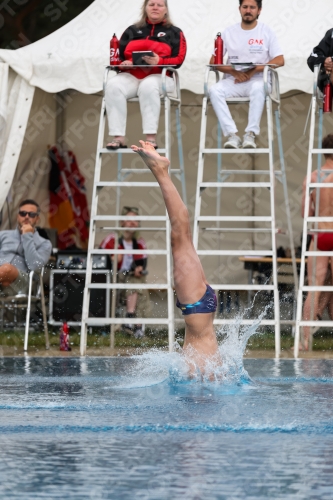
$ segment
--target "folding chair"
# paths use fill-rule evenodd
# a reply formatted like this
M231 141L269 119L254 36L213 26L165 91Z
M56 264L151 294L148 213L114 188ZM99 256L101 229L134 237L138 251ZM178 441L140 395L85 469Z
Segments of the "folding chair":
M4 310L9 309L14 311L14 324L17 324L17 312L21 309L26 309L25 333L24 342L24 350L27 352L31 310L31 305L34 304L40 303L41 305L43 317L43 322L45 337L46 349L49 349L49 340L47 319L43 283L44 267L43 267L39 276L39 280L36 283L36 290L34 294L34 275L36 273L32 270L29 274L29 285L28 294L23 293L19 293L16 295L0 297L1 321L2 331L4 328Z

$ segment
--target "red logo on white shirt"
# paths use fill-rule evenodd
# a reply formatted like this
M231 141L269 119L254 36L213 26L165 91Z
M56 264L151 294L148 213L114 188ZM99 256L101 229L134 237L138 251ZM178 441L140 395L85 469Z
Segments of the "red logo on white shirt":
M248 44L251 45L262 45L264 44L264 40L262 39L249 39L249 40Z

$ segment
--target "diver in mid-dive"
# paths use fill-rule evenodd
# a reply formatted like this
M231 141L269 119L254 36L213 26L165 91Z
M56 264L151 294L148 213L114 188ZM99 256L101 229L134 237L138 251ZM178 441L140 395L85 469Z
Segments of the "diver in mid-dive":
M171 242L173 261L174 284L177 297L177 306L181 309L185 322L185 337L183 349L190 364L190 371L199 370L204 375L207 360L221 363L217 340L213 324L214 317L217 306L216 294L207 282L201 263L193 245L188 211L171 179L168 171L169 159L160 156L149 142L140 141L141 147L132 146L133 150L138 153L155 177L161 189L171 225Z

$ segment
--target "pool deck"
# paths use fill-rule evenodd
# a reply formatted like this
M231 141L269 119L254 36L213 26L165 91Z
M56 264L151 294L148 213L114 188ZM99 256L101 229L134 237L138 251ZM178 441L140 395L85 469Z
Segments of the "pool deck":
M120 348L112 349L103 347L105 348L87 348L87 356L96 357L100 356L103 357L115 357L122 356L126 357L145 352L148 349ZM33 347L28 350L27 355L34 357L80 357L80 352L79 347L73 347L72 351L68 352L60 351L58 347L51 347L49 350L33 348ZM265 359L275 358L275 354L274 350L247 350L244 357L246 358ZM304 353L300 351L299 358L310 359L333 359L333 350L331 351L315 351ZM8 356L9 357L19 357L26 356L22 348L4 346L0 346L0 357ZM283 359L293 359L293 354L291 350L282 350L280 358Z

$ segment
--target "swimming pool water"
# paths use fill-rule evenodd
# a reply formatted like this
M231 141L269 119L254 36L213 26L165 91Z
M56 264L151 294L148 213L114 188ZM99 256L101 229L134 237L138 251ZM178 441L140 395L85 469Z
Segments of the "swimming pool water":
M169 376L167 354L145 369L141 358L0 358L0 499L15 499L185 499L333 499L333 360L245 360L244 365L251 378L225 384L176 381Z

